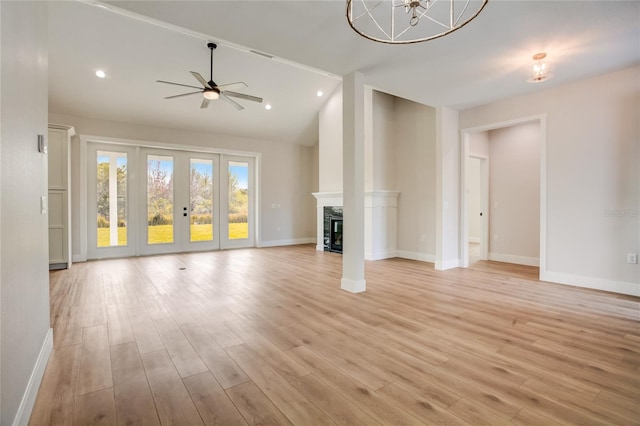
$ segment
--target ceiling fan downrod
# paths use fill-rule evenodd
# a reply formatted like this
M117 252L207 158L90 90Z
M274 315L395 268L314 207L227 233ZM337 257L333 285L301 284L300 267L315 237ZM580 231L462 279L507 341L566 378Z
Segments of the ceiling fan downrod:
M212 79L213 73L213 52L217 47L217 45L215 43L209 42L207 45L210 50L210 83L213 82L213 77ZM214 86L216 85L214 84L213 84Z

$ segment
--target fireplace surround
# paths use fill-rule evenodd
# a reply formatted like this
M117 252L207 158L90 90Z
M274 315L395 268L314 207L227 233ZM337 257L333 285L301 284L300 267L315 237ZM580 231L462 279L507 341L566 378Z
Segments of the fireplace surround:
M365 260L375 260L395 257L397 249L396 241L397 237L397 214L399 191L380 191L365 192ZM335 217L334 225L339 227L334 229L342 230L342 222L336 222L343 219L343 194L336 192L318 192L313 194L317 201L317 237L316 250L321 251L327 251L342 252L342 240L339 248L335 247L331 251L331 216Z

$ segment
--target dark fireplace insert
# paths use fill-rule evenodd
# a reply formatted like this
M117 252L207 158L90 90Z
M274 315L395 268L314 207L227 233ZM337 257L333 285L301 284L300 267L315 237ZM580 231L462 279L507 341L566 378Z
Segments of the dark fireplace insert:
M339 253L343 253L343 210L341 206L326 206L324 209L324 251L327 251Z

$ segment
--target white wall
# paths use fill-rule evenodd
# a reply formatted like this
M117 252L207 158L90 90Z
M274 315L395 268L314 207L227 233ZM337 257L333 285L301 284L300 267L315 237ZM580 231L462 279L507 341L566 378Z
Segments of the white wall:
M1 314L0 321L2 344L0 355L1 365L1 424L9 425L16 421L26 425L43 372L49 351L44 349L51 342L49 310L48 247L48 230L47 215L40 212L40 196L47 194L47 157L37 151L37 134L47 135L47 2L1 2L1 104L0 165L1 175L0 235L1 266Z
M396 163L395 159L396 155L395 122L395 97L375 90L373 90L372 103L372 123L371 172L367 174L365 191L388 190L396 190Z
M342 180L343 176L342 119L342 85L340 84L327 100L324 105L320 108L319 117L319 192L343 192Z
M510 262L537 265L539 257L540 191L540 124L533 122L489 131L490 168L489 203L490 207L489 224L489 259Z
M460 112L460 128L472 128L542 114L547 114L546 141L546 207L546 265L540 276L545 280L640 295L640 268L638 264L628 264L626 254L640 252L640 182L638 171L640 167L640 128L637 123L640 112L640 66L623 70L555 88L545 89L543 83L536 93L495 102L487 105Z
M225 135L220 135L105 121L51 113L48 120L52 123L74 126L78 135L86 135L164 143L168 144L194 146L203 146L237 152L261 153L260 180L260 244L271 245L314 241L315 237L315 201L311 193L314 188L314 147L268 141L261 141ZM72 228L74 256L80 256L80 213L79 196L80 156L77 135L72 144L71 160L72 166ZM280 205L280 208L272 208L273 204Z
M436 109L401 98L395 98L395 124L394 133L395 167L397 188L400 192L398 212L398 238L397 243L399 256L425 261L434 262L436 253L436 219L435 215L436 197L435 187L436 177Z

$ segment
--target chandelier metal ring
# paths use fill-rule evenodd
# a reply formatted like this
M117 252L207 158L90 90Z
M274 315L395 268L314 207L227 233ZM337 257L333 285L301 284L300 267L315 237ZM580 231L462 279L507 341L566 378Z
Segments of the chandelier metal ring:
M360 35L373 41L390 44L408 44L422 42L442 37L461 28L475 18L482 11L489 0L346 0L346 14L348 22L352 29Z

